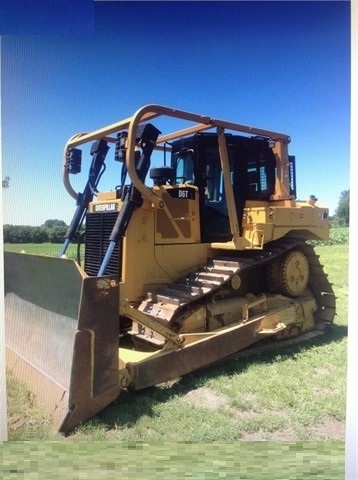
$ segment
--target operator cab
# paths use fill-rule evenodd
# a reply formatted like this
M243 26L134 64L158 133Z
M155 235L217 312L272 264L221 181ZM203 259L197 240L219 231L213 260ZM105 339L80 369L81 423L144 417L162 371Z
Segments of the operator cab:
M232 236L230 230L227 202L219 152L217 135L213 133L199 133L189 137L183 138L172 143L171 166L174 172L175 183L184 183L197 186L199 190L201 225L201 236L202 242L225 242L231 240ZM246 137L229 134L225 134L230 168L230 175L233 188L241 235L243 213L246 200L269 201L274 192L276 173L276 158L269 139L261 137Z

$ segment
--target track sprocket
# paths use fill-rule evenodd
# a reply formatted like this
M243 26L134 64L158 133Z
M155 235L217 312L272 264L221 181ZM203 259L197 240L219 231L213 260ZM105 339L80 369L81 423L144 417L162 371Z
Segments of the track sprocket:
M302 294L307 287L309 278L309 266L308 261L304 253L301 250L295 249L288 252L278 261L276 261L269 265L268 272L268 281L271 291L292 297L296 297Z

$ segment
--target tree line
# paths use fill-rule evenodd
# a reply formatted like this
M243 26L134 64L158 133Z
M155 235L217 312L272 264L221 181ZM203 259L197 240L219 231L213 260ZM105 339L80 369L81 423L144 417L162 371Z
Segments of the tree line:
M53 243L63 243L68 227L64 221L60 220L47 220L43 225L39 226L9 225L10 224L4 225L3 230L4 243L44 243L48 242Z

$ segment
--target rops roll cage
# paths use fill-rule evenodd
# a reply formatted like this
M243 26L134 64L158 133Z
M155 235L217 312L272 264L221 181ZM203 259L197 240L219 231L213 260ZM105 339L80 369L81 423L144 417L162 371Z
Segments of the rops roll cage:
M139 109L130 117L108 126L89 133L80 133L70 138L65 146L62 169L62 176L65 187L69 194L76 200L78 205L80 201L79 196L72 187L69 179L68 158L68 151L91 141L104 141L110 143L117 143L117 138L112 134L117 134L123 130L127 131L125 163L128 174L134 188L157 209L165 208L162 199L155 194L155 190L150 188L144 184L144 179L139 178L135 154L137 147L137 132L144 123L155 118L164 116L172 117L194 123L194 125L171 133L159 134L152 148L159 150L164 148L163 146L173 140L215 128L218 136L218 146L227 200L230 227L234 242L240 237L233 188L230 176L230 171L225 134L225 130L231 130L251 135L265 137L272 142L274 153L276 157L276 177L275 192L271 199L276 200L291 199L289 180L289 170L288 147L291 138L285 134L192 113L159 105L151 104ZM105 147L103 156L108 152Z

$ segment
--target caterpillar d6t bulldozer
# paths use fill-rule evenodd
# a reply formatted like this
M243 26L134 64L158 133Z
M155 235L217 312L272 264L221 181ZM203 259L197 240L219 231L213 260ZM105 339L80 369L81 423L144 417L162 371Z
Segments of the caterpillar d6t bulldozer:
M226 357L268 337L282 339L324 329L334 321L335 295L316 254L307 240L329 238L328 209L320 206L313 195L305 202L296 201L295 158L288 154L288 135L156 105L148 105L138 110L132 117L98 130L73 136L65 146L62 171L65 188L76 202L75 211L58 258L26 254L5 253L5 291L7 368L24 382L51 414L56 430L67 432L94 415L115 400L123 389L138 390L175 378ZM118 174L110 191L100 191L99 183L106 166L105 159L110 149ZM71 176L81 171L82 155L87 147L90 163L88 178L82 192L76 192L70 181ZM76 239L80 254L76 260L66 257L68 245ZM179 126L165 133L158 129L175 123Z

